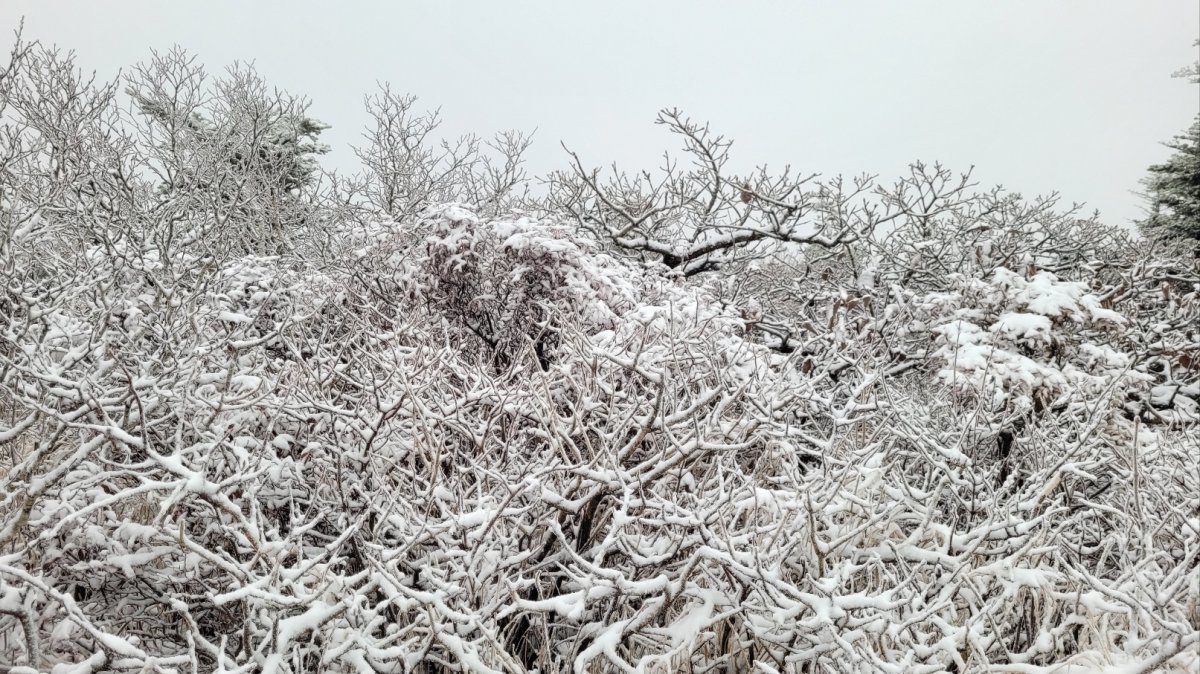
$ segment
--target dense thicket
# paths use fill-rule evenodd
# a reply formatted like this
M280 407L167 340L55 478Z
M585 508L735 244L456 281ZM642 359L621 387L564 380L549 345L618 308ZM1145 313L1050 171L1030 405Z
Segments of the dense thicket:
M306 102L270 90L245 67L212 80L182 53L157 56L119 85L87 82L62 53L18 43L0 81L0 663L14 671L379 672L907 672L1196 671L1200 663L1200 272L1196 261L1044 200L984 189L942 167L917 164L897 182L727 170L728 142L671 110L658 120L684 143L660 173L594 172L570 155L567 170L531 182L521 170L522 135L438 144L436 120L387 90L367 101L373 117L356 176L322 171Z

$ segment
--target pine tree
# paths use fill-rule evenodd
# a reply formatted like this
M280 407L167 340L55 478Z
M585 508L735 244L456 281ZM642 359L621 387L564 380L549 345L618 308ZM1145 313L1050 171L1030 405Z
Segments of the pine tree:
M1176 238L1181 237L1200 241L1200 113L1186 133L1164 144L1176 152L1165 162L1149 167L1150 174L1144 181L1147 191L1146 195L1150 203L1150 215L1139 224L1144 234L1154 238ZM1187 78L1192 84L1200 84L1200 61L1191 66L1176 72L1173 76ZM1200 39L1194 45L1200 46Z
M1167 161L1149 168L1150 176L1145 180L1151 207L1150 215L1142 224L1143 231L1150 237L1183 237L1200 240L1200 114L1195 121L1187 132L1165 145L1176 151Z

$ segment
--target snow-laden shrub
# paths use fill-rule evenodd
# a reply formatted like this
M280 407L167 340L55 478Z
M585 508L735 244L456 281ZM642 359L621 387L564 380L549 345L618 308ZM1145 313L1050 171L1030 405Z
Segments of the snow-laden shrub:
M893 186L766 171L732 177L724 167L730 143L672 111L661 117L697 162L668 162L662 175L628 174L601 180L574 156L574 172L552 175L540 204L521 198L520 136L495 145L506 161L490 164L470 139L437 153L406 98L377 99L364 180L331 175L297 188L277 154L253 168L182 126L130 119L113 86L92 86L54 51L17 49L2 81L3 134L19 151L0 157L0 670L67 672L929 672L1196 671L1200 664L1200 470L1195 440L1200 350L1200 285L1194 260L1133 244L1121 231L1000 192L971 194L969 178L920 164ZM235 129L275 130L242 117L265 90L246 76L206 97L201 70L176 52L137 70L134 88L168 121L216 106ZM503 215L518 200L539 215Z
M1196 668L1200 489L1194 441L1196 282L1188 267L1132 251L1112 231L1001 195L968 195L942 171L919 167L895 189L757 174L744 181L720 176L722 153L661 183L558 176L541 215L498 215L519 181L517 158L465 190L402 142L379 148L367 189L393 219L354 201L355 182L332 178L328 193L242 203L221 185L155 182L170 155L158 140L125 133L109 93L80 87L50 59L72 121L61 144L44 143L49 116L6 128L30 150L4 166L0 240L0 665L56 672L653 672L657 671L1050 672L1071 668ZM668 115L698 158L714 143L703 128ZM487 204L428 206L431 196L488 192ZM25 88L13 115L58 104ZM409 157L417 172L390 176L389 161ZM295 232L291 247L269 235Z
M1121 329L1129 321L1118 312L1102 307L1099 299L1088 292L1084 283L1063 281L1042 270L1028 278L1001 267L988 280L960 279L950 292L910 300L923 311L937 342L932 355L942 365L937 374L948 387L963 395L982 396L992 408L1009 408L1019 414L1040 413L1049 408L1062 408L1072 402L1081 404L1115 386L1124 394L1142 378L1129 371L1130 362L1105 344L1107 333Z
M523 217L480 219L462 204L429 209L414 226L425 237L411 249L397 251L386 243L366 255L384 268L393 268L392 277L408 302L444 322L456 344L477 344L485 359L504 369L514 360L532 355L543 369L548 367L561 343L561 330L569 324L591 332L614 328L618 314L632 307L640 275L603 253L596 252L562 226Z
M180 278L174 294L89 276L69 308L35 303L7 329L3 384L16 411L3 433L25 444L4 479L0 561L7 662L36 659L40 667L222 671L652 671L717 665L740 670L937 671L1166 661L1188 668L1197 541L1195 460L1171 430L1139 431L1103 393L1127 375L1129 356L1104 338L1125 324L1098 311L1084 288L1052 277L999 275L937 293L900 291L904 306L840 295L831 317L785 355L757 343L747 326L758 317L684 284L596 254L554 225L527 218L485 220L449 206L420 222L424 238L393 222L345 245L360 250L354 264L317 273L296 260L245 257ZM893 360L882 336L905 343L942 338L969 322L979 342L1047 369L1045 380L992 380L995 370L970 371L987 395L946 396L947 343L930 344L930 362ZM485 316L513 346L551 328L556 338L541 368L530 345L499 361L465 322ZM101 304L88 304L89 287L118 288ZM111 308L127 301L145 308L115 321ZM1058 386L1039 412L1030 390ZM992 453L1006 432L1010 459Z

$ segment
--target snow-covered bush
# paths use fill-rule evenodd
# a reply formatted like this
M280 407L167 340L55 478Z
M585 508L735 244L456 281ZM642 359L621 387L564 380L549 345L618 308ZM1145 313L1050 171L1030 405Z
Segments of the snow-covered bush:
M411 303L424 304L433 315L443 318L455 331L455 342L470 343L472 336L482 343L490 361L503 368L524 352L532 352L543 369L547 369L560 343L560 332L568 322L590 332L613 328L618 314L634 306L635 279L629 270L605 254L590 251L584 241L572 240L566 228L524 218L479 220L474 214L458 205L434 209L419 221L419 228L427 233L423 251L415 251L415 268L404 285Z
M722 173L727 143L673 113L662 118L706 164L653 181L556 175L549 199L526 212L509 212L519 163L439 171L443 160L380 136L370 151L365 203L331 176L329 192L199 209L222 192L183 183L165 187L147 159L163 160L161 138L121 134L110 89L92 89L61 62L17 53L16 80L0 76L0 93L18 86L16 120L55 101L36 99L37 83L72 88L58 137L45 116L29 127L5 119L0 172L0 667L56 672L914 672L1196 671L1200 664L1200 456L1195 439L1200 381L1200 275L1189 260L1134 247L1115 230L1000 193L970 194L968 180L920 164L895 186ZM284 203L295 242L276 247L251 215ZM423 136L401 99L388 99L377 122ZM233 222L253 229L232 241L204 238ZM475 194L479 203L433 203Z

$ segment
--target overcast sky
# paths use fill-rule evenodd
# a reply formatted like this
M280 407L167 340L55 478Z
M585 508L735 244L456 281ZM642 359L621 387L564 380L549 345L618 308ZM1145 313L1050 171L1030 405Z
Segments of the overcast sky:
M1198 57L1193 43L1200 32L1200 4L1194 0L925 2L919 0L836 2L535 2L332 2L240 0L174 1L0 0L0 25L11 30L24 15L27 37L76 50L80 64L107 78L159 48L182 45L215 71L236 60L253 60L268 82L313 99L312 115L334 126L324 137L334 148L329 164L352 169L351 151L365 122L361 97L383 80L442 110L449 134L537 128L529 168L538 172L564 165L561 140L590 163L652 168L673 140L652 123L658 108L676 106L736 141L732 152L740 166L789 164L806 172L897 175L913 160L939 161L956 170L975 166L977 179L1029 195L1058 190L1066 201L1086 202L1112 223L1127 223L1141 212L1135 190L1148 165L1170 154L1160 143L1187 128L1200 106L1200 88L1169 75Z

